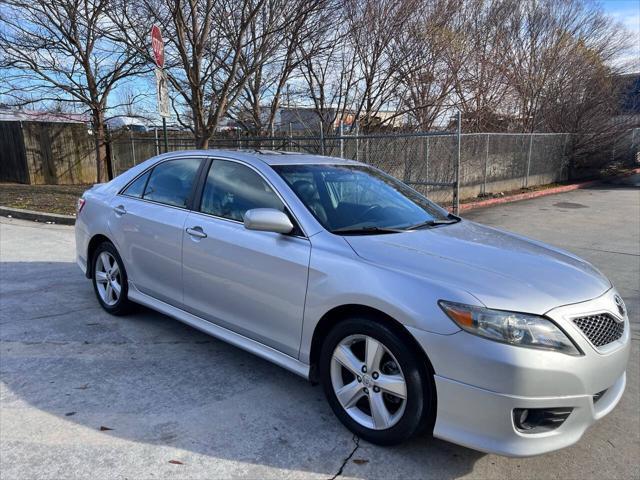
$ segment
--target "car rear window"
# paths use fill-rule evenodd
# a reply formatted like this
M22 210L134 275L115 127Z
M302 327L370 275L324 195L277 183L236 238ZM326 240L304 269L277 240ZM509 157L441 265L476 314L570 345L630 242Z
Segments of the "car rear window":
M144 192L143 199L149 200L173 206L182 207L186 207L201 160L196 158L189 158L166 161L157 165L152 170Z

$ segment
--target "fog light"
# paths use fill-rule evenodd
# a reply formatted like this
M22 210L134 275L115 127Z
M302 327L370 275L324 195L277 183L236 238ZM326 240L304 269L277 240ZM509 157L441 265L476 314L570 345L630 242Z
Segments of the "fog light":
M526 422L529 411L528 409L516 409L514 412L518 417L517 425L519 425L523 427L528 424Z
M556 407L558 408L536 409L513 409L513 415L514 425L519 431L527 433L539 433L545 431L553 430L561 426L574 409L571 407Z

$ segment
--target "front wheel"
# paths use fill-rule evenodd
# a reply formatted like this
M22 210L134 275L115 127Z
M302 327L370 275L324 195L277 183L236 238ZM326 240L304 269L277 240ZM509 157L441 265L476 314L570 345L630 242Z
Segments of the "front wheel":
M364 318L353 318L340 323L330 331L322 347L320 362L320 374L326 396L336 416L353 432L369 442L381 445L389 445L401 443L433 423L435 416L435 389L432 376L422 358L401 336L381 322Z
M131 304L127 296L128 292L127 275L122 261L114 245L109 242L105 242L98 246L93 256L92 280L95 292L99 302L104 310L114 315L122 315L126 313L130 310Z

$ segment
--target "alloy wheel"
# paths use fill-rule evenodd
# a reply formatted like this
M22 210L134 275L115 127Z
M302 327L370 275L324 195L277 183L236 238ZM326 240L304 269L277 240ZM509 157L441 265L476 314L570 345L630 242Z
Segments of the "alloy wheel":
M357 334L346 337L335 347L331 361L331 381L336 398L349 416L359 424L370 429L381 430L391 428L402 418L406 405L407 394L405 378L398 362L388 348L381 342L370 336Z
M122 285L121 275L118 263L113 255L109 252L103 251L98 256L96 260L94 272L97 289L101 299L106 305L111 306L115 305L118 301L121 295Z

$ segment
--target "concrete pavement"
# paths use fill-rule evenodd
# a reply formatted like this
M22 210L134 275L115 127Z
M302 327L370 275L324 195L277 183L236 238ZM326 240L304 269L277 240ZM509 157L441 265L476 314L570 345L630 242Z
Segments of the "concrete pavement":
M90 284L74 264L73 228L0 218L0 478L124 478L331 478L337 475L356 478L607 478L639 478L640 434L639 352L640 328L640 194L636 182L610 185L470 212L466 217L521 233L565 248L593 262L613 281L625 299L633 322L633 348L627 390L617 410L592 427L577 445L555 453L527 459L511 459L480 453L439 440L420 438L399 447L382 448L354 439L332 414L320 389L273 365L154 312L143 310L124 318L110 317L99 308Z

